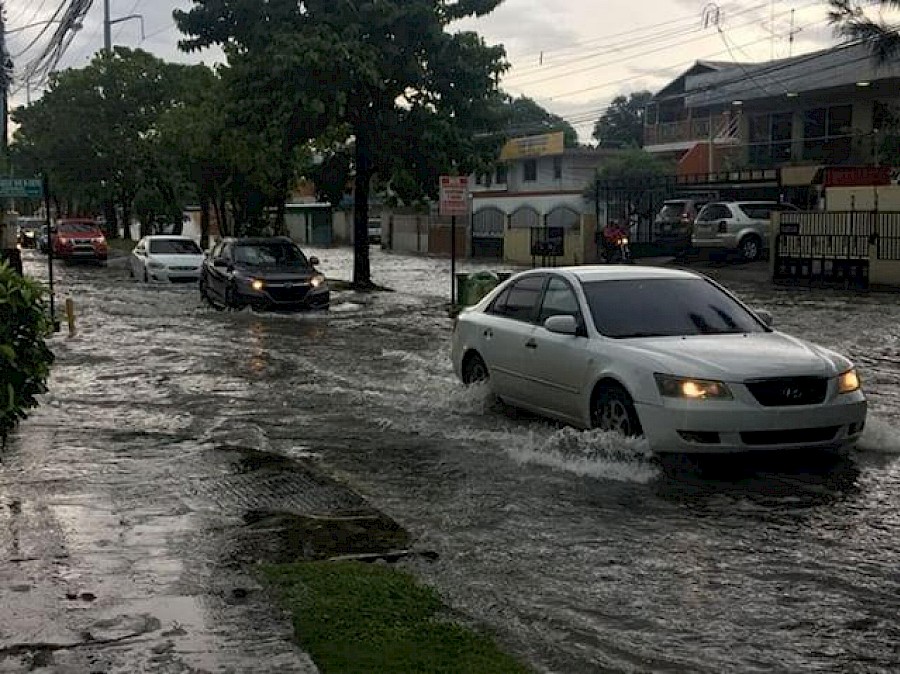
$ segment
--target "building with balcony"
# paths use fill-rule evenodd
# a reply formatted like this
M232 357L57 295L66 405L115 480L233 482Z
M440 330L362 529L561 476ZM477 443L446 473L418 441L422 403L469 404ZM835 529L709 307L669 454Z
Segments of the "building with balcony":
M646 112L644 138L646 151L677 159L679 175L735 170L797 167L786 174L811 178L820 167L830 165L869 165L899 161L896 157L879 156L886 134L900 134L900 58L878 66L866 45L847 44L791 58L752 64L699 62L655 95Z

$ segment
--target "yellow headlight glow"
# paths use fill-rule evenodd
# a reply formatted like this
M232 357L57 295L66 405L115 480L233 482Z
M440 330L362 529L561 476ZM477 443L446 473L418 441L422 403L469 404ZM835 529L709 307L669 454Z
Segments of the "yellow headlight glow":
M261 291L265 288L265 283L261 280L252 280L251 285L252 289L256 291Z
M693 400L707 400L711 399L726 400L732 399L732 395L727 385L722 382L678 377L656 373L655 377L660 394L665 397Z
M840 394L852 393L858 391L861 387L860 379L855 369L854 370L850 370L841 375L838 380L838 390Z

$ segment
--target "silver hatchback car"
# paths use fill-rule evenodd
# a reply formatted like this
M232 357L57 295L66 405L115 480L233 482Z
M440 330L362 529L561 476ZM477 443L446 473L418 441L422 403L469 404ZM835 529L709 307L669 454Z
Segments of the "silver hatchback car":
M710 202L699 213L694 224L692 242L694 247L700 249L715 249L737 251L745 261L754 261L760 258L768 246L771 235L772 212L800 210L792 205L771 201Z

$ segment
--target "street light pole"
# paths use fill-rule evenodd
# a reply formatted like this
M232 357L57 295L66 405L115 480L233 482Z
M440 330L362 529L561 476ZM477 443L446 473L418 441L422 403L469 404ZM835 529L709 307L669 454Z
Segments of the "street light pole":
M111 23L110 8L110 0L104 0L104 49L107 54L111 53L112 49Z

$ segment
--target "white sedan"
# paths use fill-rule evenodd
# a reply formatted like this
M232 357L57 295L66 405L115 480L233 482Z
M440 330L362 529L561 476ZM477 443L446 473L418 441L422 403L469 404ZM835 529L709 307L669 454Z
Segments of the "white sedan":
M149 236L140 240L133 250L129 260L129 269L132 276L148 283L153 282L193 283L199 282L204 256L202 250L192 238L181 236Z
M847 357L771 329L769 314L751 310L718 284L700 274L659 268L619 266L540 269L519 274L495 289L482 302L459 315L452 339L452 357L456 373L466 385L485 380L502 401L584 428L598 428L631 436L644 436L655 452L719 453L800 448L845 448L854 445L864 430L867 406L856 371Z

